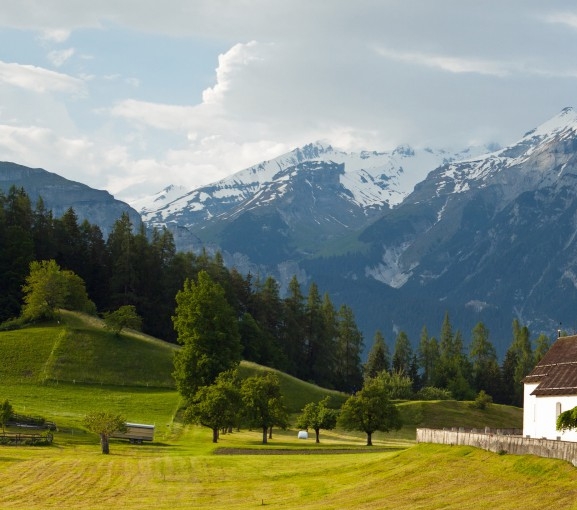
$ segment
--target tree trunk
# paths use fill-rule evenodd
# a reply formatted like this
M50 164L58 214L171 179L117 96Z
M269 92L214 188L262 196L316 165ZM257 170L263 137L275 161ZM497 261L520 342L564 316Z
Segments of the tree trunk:
M262 428L263 436L263 444L267 444L267 436L268 428L267 426L263 426Z
M371 432L367 432L367 446L372 446L372 434Z
M109 454L109 439L107 434L100 434L100 439L102 454Z
M313 429L315 430L316 439L316 443L320 443L319 437L320 433L320 429L318 428Z
M272 433L273 429L272 425L269 429L269 439L272 439Z
M218 442L219 434L219 430L218 428L214 428L212 429L213 435L212 443L216 443Z

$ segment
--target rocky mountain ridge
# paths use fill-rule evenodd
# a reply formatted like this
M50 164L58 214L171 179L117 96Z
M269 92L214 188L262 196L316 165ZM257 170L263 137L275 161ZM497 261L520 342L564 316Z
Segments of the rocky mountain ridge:
M392 153L366 152L351 156L317 143L247 170L162 205L159 209L144 211L148 224L170 224L195 235L197 245L222 250L228 264L259 274L272 274L283 281L296 274L303 284L314 280L337 301L352 305L368 340L377 328L392 342L397 331L404 329L416 343L423 325L434 331L447 310L466 336L480 319L489 327L501 354L509 342L512 319L517 318L535 333L555 331L560 323L577 326L573 309L577 303L577 203L575 194L577 134L577 113L570 107L507 147L480 155L452 156L446 153L424 151L425 160L408 147Z

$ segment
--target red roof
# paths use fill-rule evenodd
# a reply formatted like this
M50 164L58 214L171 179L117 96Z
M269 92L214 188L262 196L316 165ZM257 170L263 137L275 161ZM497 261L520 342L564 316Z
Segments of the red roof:
M554 343L542 359L528 375L524 378L523 382L528 383L538 383L537 387L531 394L536 396L559 395L577 395L577 335L559 338Z

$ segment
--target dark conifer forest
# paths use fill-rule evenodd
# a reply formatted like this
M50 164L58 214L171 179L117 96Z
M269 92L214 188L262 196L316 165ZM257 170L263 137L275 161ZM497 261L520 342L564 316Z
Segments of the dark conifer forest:
M0 193L0 324L20 316L23 302L23 287L33 261L53 260L63 269L74 272L84 281L88 295L100 315L112 312L122 306L133 305L141 319L143 332L169 342L177 342L172 320L176 305L175 298L187 279L196 279L200 271L205 271L222 287L238 321L244 359L284 371L301 379L329 388L350 392L360 389L367 377L385 376L392 390L404 398L452 398L472 400L482 391L496 402L522 405L522 379L549 348L547 339L540 337L533 347L528 329L515 321L512 326L512 342L501 365L489 338L489 333L480 322L465 340L461 331L454 331L448 315L440 319L441 328L438 338L429 335L424 324L420 339L410 339L401 330L394 339L386 339L379 330L368 343L357 326L352 309L346 305L334 306L329 296L312 281L305 290L294 276L287 294L281 297L278 282L272 278L240 274L236 269L224 267L222 256L176 252L173 236L168 230L135 229L127 215L122 215L115 223L106 240L98 226L85 221L80 223L73 209L56 219L40 198L34 205L24 190L12 187L7 194ZM368 351L366 363L361 360L366 346Z

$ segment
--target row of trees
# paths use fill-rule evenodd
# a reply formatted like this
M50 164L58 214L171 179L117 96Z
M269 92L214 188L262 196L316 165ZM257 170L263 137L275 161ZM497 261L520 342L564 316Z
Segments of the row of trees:
M423 328L417 348L413 349L407 335L401 331L396 338L392 354L381 333L377 332L365 366L365 377L373 377L382 372L388 372L398 398L409 398L416 393L420 397L428 395L426 390L433 388L446 390L445 395L461 400L472 400L481 390L491 396L496 402L520 406L523 398L523 379L548 350L550 343L546 335L539 335L534 350L531 343L529 329L514 318L512 325L512 341L500 366L496 351L489 337L489 332L483 323L478 323L473 330L468 349L465 349L462 335L458 329L455 333L447 313L442 324L439 340L429 336L427 329ZM437 399L442 393L428 391Z

